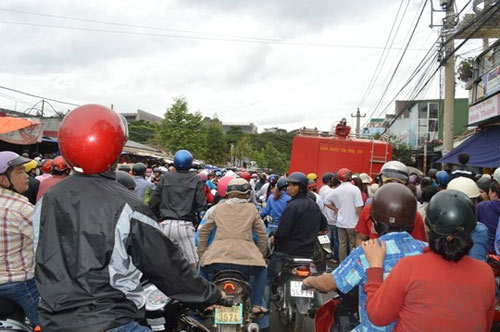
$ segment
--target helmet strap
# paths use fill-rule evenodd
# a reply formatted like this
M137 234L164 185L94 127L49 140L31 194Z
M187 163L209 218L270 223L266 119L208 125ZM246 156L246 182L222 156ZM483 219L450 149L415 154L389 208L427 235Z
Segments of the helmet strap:
M3 187L11 191L18 193L20 193L16 191L12 182L8 173L8 171L7 171L4 173L0 175L5 175L9 183L9 187Z

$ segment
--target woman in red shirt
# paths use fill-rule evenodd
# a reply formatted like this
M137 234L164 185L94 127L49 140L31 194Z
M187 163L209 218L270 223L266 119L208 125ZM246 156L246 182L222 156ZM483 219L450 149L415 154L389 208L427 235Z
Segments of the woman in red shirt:
M426 223L428 233L429 247L420 255L403 258L396 265L385 281L383 279L384 272L382 268L386 249L386 243L378 244L377 239L364 242L362 246L370 266L367 272L367 282L364 287L367 294L367 311L371 321L377 325L385 325L397 319L396 331L490 331L495 308L495 282L491 268L486 264L467 255L473 244L471 234L476 226L476 218L474 206L468 197L462 193L454 190L448 190L437 193L430 201L427 212ZM389 243L386 250L391 250Z

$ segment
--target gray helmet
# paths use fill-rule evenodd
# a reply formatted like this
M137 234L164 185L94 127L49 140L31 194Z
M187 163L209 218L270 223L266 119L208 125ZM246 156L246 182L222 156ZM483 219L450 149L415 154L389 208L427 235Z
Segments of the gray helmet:
M251 188L250 187L249 182L242 178L237 178L232 180L228 183L227 190L228 191L226 191L228 195L232 193L239 194L246 194L250 193Z
M130 190L134 190L136 185L135 181L134 180L130 174L124 171L117 170L116 172L115 170L115 175L116 181L125 187Z
M383 177L400 180L398 181L402 182L407 183L407 182L409 178L409 173L408 169L406 165L399 161L389 161L384 164L381 169L381 173Z

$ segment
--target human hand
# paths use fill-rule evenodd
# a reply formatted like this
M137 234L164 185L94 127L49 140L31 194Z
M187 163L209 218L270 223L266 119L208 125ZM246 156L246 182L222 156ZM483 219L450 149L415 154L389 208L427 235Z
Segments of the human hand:
M269 237L269 242L271 246L274 245L274 236L270 236L272 237Z
M372 267L383 267L383 264L386 253L386 245L384 241L380 241L380 245L377 239L371 239L362 243L362 248L364 252L366 258L371 268Z

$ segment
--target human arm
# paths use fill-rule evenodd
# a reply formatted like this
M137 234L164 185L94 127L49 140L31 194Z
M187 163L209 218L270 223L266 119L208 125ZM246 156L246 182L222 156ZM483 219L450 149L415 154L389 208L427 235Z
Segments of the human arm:
M330 209L334 211L334 212L338 212L340 210L332 203L328 203L330 202L325 201L325 206Z
M209 282L200 276L195 272L190 264L184 257L179 248L166 237L158 227L156 222L147 214L151 213L134 211L130 215L130 224L129 233L124 244L125 244L126 253L131 257L133 263L144 275L149 280L168 296L186 303L194 304L201 307L205 307L215 303L221 298L222 294L213 283ZM158 255L159 251L163 254Z
M371 322L376 325L382 326L390 324L398 318L399 313L403 307L406 290L408 283L405 279L404 274L404 264L398 262L385 281L383 279L383 257L385 257L385 243L378 245L378 240L374 239L365 246L365 241L362 246L370 266L366 271L367 277L367 281L365 285L365 291L367 296L366 309Z
M303 280L304 286L305 285L309 288L310 288L323 292L328 292L336 290L337 288L335 281L332 274L330 273L323 273L323 274L319 276L315 276L307 277L307 278Z
M257 212L255 216L255 217L253 225L253 230L257 235L257 245L264 258L267 253L267 235L264 223Z
M296 209L294 205L288 204L283 212L277 229L274 235L274 244L278 244L280 240L286 239L293 231L294 221L296 213Z
M489 232L487 228L484 224L478 222L476 228L472 234L473 246L470 250L468 255L479 260L486 262L489 249ZM498 238L499 232L497 227L497 236L495 240ZM495 246L495 250L498 250L496 244Z
M334 212L338 212L339 210L335 205L334 200L335 190L331 190L325 198L324 201L324 206L334 211Z
M369 205L365 205L362 210L361 214L359 214L358 221L355 228L356 234L356 244L355 242L356 247L360 246L362 242L368 239L369 238L371 222L370 218L370 214L371 206Z
M260 217L262 218L270 214L271 210L271 206L270 202L272 198L273 199L272 195L270 195L267 200L266 207L260 213Z
M162 189L164 184L165 178L166 177L162 176L152 195L151 199L149 203L149 206L151 210L158 220L161 220L160 208Z
M208 247L208 243L211 231L216 227L215 220L215 210L211 215L207 217L205 222L203 225L203 227L199 228L198 233L198 254L200 258L201 260L201 258Z

